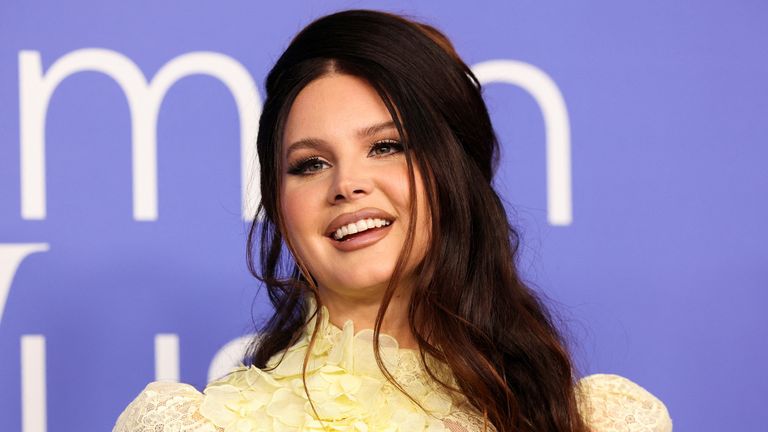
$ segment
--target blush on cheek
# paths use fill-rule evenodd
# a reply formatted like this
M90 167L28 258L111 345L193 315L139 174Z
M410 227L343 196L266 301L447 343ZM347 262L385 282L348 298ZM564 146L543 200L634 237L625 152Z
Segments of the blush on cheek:
M297 210L300 210L296 204L292 205L287 203L296 202L296 200L285 199L281 202L280 209L280 214L283 224L283 230L282 234L285 241L291 245L293 249L299 249L292 252L299 253L301 241L301 234L296 228L301 226L300 220L296 220Z

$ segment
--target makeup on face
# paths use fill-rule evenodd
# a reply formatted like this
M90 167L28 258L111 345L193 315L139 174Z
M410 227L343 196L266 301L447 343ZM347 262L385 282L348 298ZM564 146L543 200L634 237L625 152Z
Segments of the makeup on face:
M285 122L283 160L284 173L281 185L281 210L294 251L305 265L322 290L331 290L342 296L358 296L361 292L376 293L386 288L405 244L410 217L411 194L407 162L399 134L385 105L376 91L364 80L350 75L332 74L317 79L303 88L296 97ZM429 231L425 204L419 201L414 245L423 245ZM423 196L423 187L419 173L416 168L416 196ZM419 248L410 255L416 260L424 254Z

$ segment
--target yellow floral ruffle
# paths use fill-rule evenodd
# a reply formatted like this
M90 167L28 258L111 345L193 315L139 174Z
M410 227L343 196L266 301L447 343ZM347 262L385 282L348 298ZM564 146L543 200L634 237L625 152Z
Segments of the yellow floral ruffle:
M223 379L213 382L206 387L199 413L226 432L287 431L445 431L442 419L451 413L453 404L449 396L435 385L427 381L417 351L399 348L397 341L389 335L380 335L381 357L388 370L409 395L419 402L424 411L386 379L376 363L373 350L373 330L365 330L355 333L353 323L347 320L342 330L329 323L327 309L323 306L320 310L320 328L308 362L305 385L302 379L302 368L310 337L314 329L314 321L309 325L300 341L288 349L281 361L281 353L271 359L268 366L273 369L266 372L254 367L241 366Z

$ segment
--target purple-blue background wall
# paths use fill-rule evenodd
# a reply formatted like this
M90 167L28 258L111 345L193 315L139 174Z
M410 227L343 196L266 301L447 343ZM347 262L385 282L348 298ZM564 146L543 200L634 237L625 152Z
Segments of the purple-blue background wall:
M564 97L570 122L573 221L558 227L547 222L545 126L538 103L522 88L504 84L486 85L486 97L504 150L497 186L512 209L509 217L523 232L521 268L527 279L552 298L577 342L574 352L584 373L619 373L641 384L665 402L679 431L766 431L768 375L768 202L768 4L758 1L564 1L426 2L186 2L18 1L0 2L0 246L43 242L49 250L25 257L12 279L0 323L0 431L22 431L21 339L25 334L45 337L47 431L109 431L121 409L154 377L154 337L162 332L179 335L181 380L203 388L211 358L227 342L251 331L251 305L258 285L247 273L244 260L245 224L240 215L240 133L237 109L227 88L214 78L200 75L181 79L166 93L157 122L158 218L139 222L132 217L131 122L124 93L111 77L93 71L74 74L60 83L49 103L46 126L46 215L39 219L22 217L19 51L30 50L40 53L43 74L60 57L83 48L110 49L131 59L150 80L166 62L189 52L218 52L242 63L262 91L263 78L292 35L312 19L332 10L354 7L383 8L420 17L445 31L470 66L489 60L515 60L536 66L553 80ZM253 307L257 319L269 311L262 295Z

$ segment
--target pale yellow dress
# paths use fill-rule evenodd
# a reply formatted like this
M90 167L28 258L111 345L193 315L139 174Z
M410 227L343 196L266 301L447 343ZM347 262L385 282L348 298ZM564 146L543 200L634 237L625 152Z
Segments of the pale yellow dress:
M482 417L465 401L454 401L427 379L416 350L399 348L396 339L386 335L380 335L381 354L387 368L401 385L424 409L420 408L385 379L374 358L371 329L355 332L351 320L341 329L328 322L327 309L321 308L320 329L308 363L306 383L312 402L307 398L301 372L313 325L308 327L299 342L287 350L285 357L274 370L264 372L257 368L243 366L221 379L208 384L202 393L186 383L154 382L148 385L118 418L113 432L170 432L365 431L430 431L471 432L484 430ZM664 404L637 384L621 376L599 374L582 378L577 385L580 412L594 432L668 432L672 430L671 420ZM278 363L279 355L270 361L270 367Z

